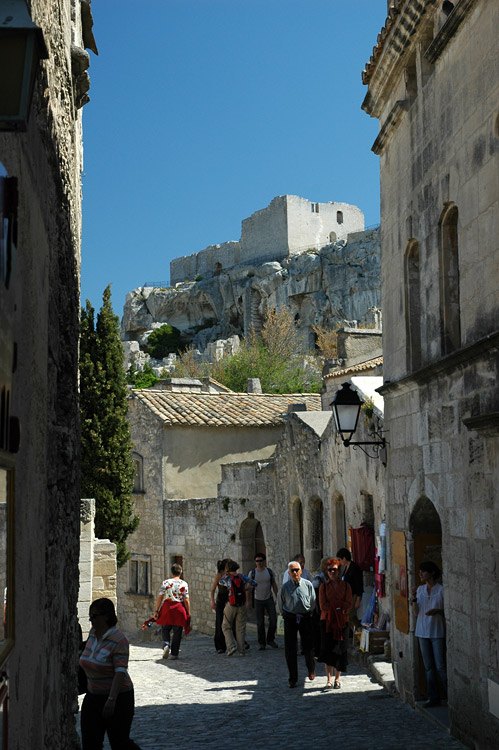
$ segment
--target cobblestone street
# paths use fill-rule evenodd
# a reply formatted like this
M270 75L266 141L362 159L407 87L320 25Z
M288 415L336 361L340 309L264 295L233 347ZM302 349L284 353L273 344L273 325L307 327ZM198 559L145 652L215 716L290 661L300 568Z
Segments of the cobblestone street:
M303 656L298 657L300 679L297 689L288 689L282 637L278 638L279 650L258 651L256 639L249 635L251 647L244 657L216 655L212 638L197 632L183 640L179 660L163 660L160 642L131 645L130 671L135 687L136 709L131 736L143 750L160 750L171 746L227 750L239 745L255 750L269 750L277 746L293 750L309 747L319 750L342 746L350 750L414 750L430 746L442 750L459 750L464 747L424 716L393 697L361 668L353 665L342 679L342 690L323 692L325 678L323 665L318 665L316 679L311 683L306 676Z

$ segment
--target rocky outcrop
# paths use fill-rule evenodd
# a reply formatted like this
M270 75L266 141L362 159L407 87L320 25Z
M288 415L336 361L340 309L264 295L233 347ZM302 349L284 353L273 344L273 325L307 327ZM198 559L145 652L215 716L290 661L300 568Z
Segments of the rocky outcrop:
M149 332L165 323L175 326L202 352L208 343L236 335L247 335L253 326L257 332L261 327L267 310L286 306L292 310L303 338L304 348L312 347L316 341L312 325L332 327L338 324L355 325L355 321L374 328L378 322L372 309L381 307L380 252L380 234L379 228L348 235L348 239L328 245L319 250L311 250L288 257L281 261L266 262L258 265L247 264L235 266L209 279L179 283L173 288L162 289L150 287L138 288L127 295L122 322L122 340L145 343Z

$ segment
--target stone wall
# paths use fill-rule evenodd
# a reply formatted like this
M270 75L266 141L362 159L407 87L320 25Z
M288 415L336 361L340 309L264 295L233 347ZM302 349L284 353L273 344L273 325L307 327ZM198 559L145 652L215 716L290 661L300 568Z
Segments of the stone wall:
M116 581L117 577L116 545L108 540L101 540L96 538L94 532L95 510L95 499L85 499L81 501L80 524L79 588L78 601L78 618L85 639L87 637L90 626L88 615L90 604L96 599L103 597L109 598L117 605Z
M93 573L92 586L92 600L104 597L111 599L115 605L117 605L116 584L117 572L116 549L116 545L108 540L104 540L96 539L94 546Z
M181 556L184 570L184 576L190 587L193 627L201 632L214 633L214 614L210 605L210 589L217 571L216 561L229 556L240 563L241 571L247 573L252 566L254 551L251 533L260 522L267 549L268 564L278 572L284 563L285 520L278 513L273 502L273 476L271 463L254 461L223 466L223 478L217 498L194 500L174 500L165 502L165 555L167 568L177 558Z
M373 147L381 160L382 252L385 386L381 389L385 402L385 421L390 447L387 471L387 533L397 530L405 533L409 587L418 583L417 566L429 549L441 555L445 604L450 726L453 734L479 750L486 750L499 744L499 662L497 647L499 612L499 496L498 492L499 436L498 416L499 308L498 224L499 218L499 124L497 106L499 90L498 4L480 0L465 0L449 5L446 12L430 4L400 3L363 75L369 89L363 107L380 121L380 133ZM413 618L408 627L393 628L392 647L397 685L403 697L411 704L424 696ZM431 543L424 540L429 531L434 535Z
M78 558L80 491L79 476L78 349L82 147L80 108L84 100L76 69L72 69L72 46L83 48L80 4L70 0L32 0L28 4L33 22L42 28L49 57L41 62L35 81L32 106L26 133L0 133L0 160L8 176L17 178L18 197L17 252L11 289L15 304L12 339L16 343L17 368L13 375L11 411L21 424L21 446L15 457L15 643L2 669L9 674L9 747L66 750L79 747L74 724L73 708L76 695ZM26 612L35 612L37 616L27 617Z

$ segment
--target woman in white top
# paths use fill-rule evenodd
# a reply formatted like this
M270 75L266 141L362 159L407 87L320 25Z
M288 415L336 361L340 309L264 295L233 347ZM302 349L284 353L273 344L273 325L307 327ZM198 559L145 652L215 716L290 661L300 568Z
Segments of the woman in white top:
M445 648L445 626L443 586L437 582L441 574L437 565L429 561L421 562L419 571L421 586L411 588L412 597L411 601L417 614L417 619L415 633L418 639L426 674L428 699L422 706L427 707L432 707L440 704L440 698L437 677L437 672L440 678L445 695L447 698L447 678Z

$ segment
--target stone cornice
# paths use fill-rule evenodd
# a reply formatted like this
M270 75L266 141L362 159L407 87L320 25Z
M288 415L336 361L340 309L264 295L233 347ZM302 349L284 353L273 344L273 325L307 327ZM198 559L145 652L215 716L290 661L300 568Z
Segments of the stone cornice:
M415 36L427 11L435 6L437 0L406 0L395 5L391 12L386 24L378 36L378 44L373 48L373 53L362 74L362 80L364 84L369 85L369 90L362 105L362 109L372 116L379 118L381 114L383 102L385 98L384 93L392 85L393 79L399 75L405 63L408 49L414 45Z
M384 383L377 391L383 396L394 392L398 390L403 390L424 383L441 374L447 374L460 367L468 365L473 360L479 359L485 353L489 354L495 349L499 354L499 331L498 331L479 340L468 346L462 348L396 381Z
M425 51L424 56L430 63L434 63L440 55L449 41L455 34L467 14L476 2L476 0L459 0L443 25L434 38L427 50Z
M395 129L403 114L409 108L409 104L408 100L398 100L395 104L389 114L380 130L378 135L373 144L371 149L376 155L380 155L383 151L387 142Z
M499 412L493 412L491 413L465 418L462 420L467 429L482 433L483 435L492 437L499 435Z

